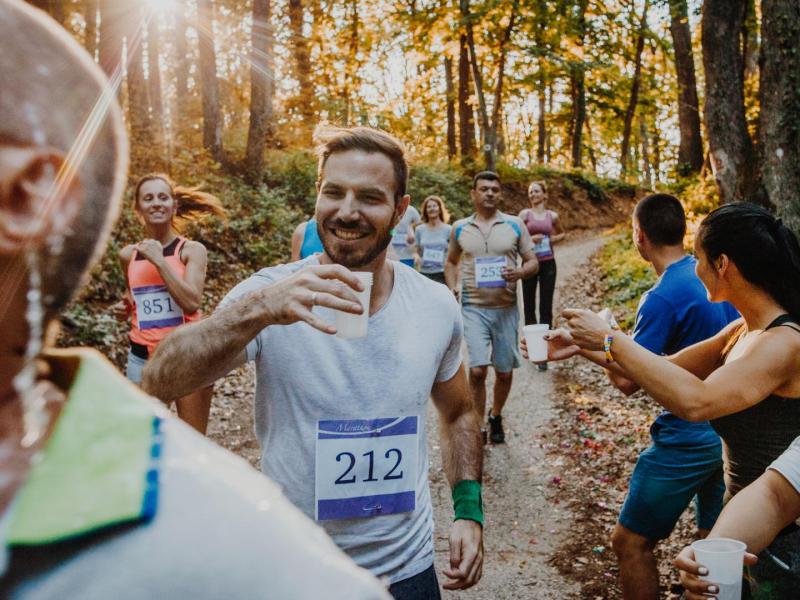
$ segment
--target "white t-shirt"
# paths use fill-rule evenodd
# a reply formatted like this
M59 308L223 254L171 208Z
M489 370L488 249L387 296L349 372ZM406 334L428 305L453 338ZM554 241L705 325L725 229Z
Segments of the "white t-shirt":
M398 225L394 228L394 232L392 240L392 246L399 259L405 260L414 258L414 248L413 244L408 245L407 240L408 232L411 226L421 222L420 214L414 206L409 205L403 217Z
M264 328L247 346L247 359L256 361L255 427L262 449L262 471L282 486L287 497L307 515L316 520L355 563L394 583L418 574L433 564L432 511L428 480L426 421L428 401L433 383L451 380L461 364L462 323L458 304L447 288L394 261L394 287L385 305L369 318L368 336L357 339L342 339L321 332L304 323ZM235 287L224 299L221 306L290 275L305 266L319 263L317 256L260 271ZM316 306L313 312L332 324L334 319L331 309Z
M786 451L774 461L768 468L776 471L782 475L795 489L800 495L800 436L794 440Z

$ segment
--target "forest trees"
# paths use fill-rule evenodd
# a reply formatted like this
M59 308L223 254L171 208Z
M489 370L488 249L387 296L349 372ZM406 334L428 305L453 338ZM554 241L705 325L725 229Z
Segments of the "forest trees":
M29 0L75 34L118 86L136 150L146 148L164 164L179 151L203 149L224 168L245 174L253 184L264 180L265 158L275 150L309 149L313 129L320 121L380 126L403 138L416 160L458 162L468 171L505 165L584 169L649 185L662 182L686 184L699 176L706 156L724 201L747 198L771 204L797 227L798 202L792 197L800 185L798 27L797 0L368 0Z

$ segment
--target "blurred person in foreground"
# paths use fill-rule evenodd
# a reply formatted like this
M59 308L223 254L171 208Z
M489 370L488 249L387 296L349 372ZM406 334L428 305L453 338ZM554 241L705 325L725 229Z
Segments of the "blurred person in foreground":
M17 0L0 0L0 217L0 513L0 598L70 598L93 599L258 597L263 598L386 598L386 592L376 579L354 565L322 532L291 506L274 484L164 411L158 402L144 395L95 351L84 349L51 349L48 331L102 250L119 207L126 174L127 144L121 114L112 88L82 48L47 15Z

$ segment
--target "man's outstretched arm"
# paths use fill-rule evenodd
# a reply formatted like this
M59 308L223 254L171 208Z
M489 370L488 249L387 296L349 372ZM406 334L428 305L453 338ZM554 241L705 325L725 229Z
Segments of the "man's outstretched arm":
M308 267L287 278L246 295L201 321L179 328L165 339L148 362L143 373L143 389L166 402L170 402L211 383L245 361L245 347L264 328L271 325L285 325L301 321L329 334L336 333L336 329L312 313L313 306L317 305L359 314L362 310L353 291L362 289L359 280L347 269L339 265L322 265Z
M435 384L432 391L433 401L439 412L443 466L453 492L456 513L450 536L450 568L444 570L444 574L451 579L442 586L447 589L466 589L476 584L481 579L483 562L482 523L483 516L480 495L480 484L482 476L483 448L479 419L472 402L463 365L450 380Z

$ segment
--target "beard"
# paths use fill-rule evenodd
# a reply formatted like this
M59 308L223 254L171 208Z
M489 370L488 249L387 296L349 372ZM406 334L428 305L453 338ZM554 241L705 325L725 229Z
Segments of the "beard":
M389 245L392 239L390 227L379 231L374 242L368 246L368 238L363 239L363 243L356 245L342 244L334 234L330 233L330 229L355 230L359 229L333 221L324 224L320 229L320 239L326 254L333 262L351 269L363 268L375 260Z

